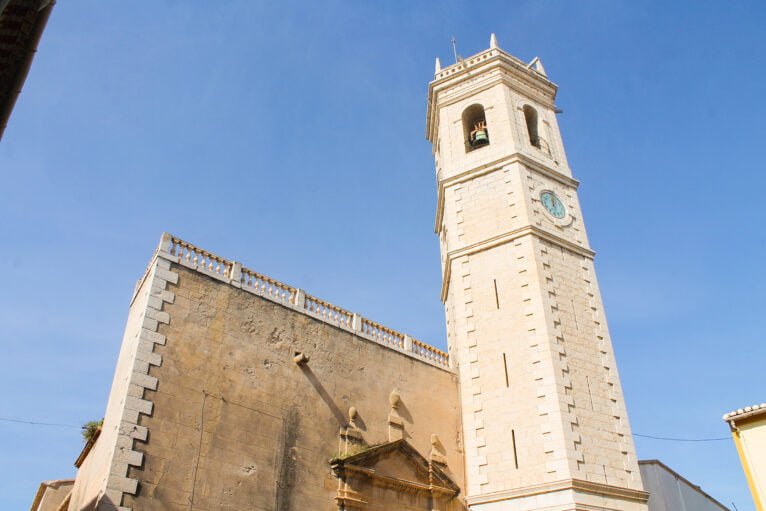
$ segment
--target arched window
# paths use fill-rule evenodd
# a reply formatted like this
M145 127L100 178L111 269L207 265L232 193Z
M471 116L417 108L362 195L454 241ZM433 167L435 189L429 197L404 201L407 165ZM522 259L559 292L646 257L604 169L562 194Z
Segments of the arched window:
M466 143L466 152L470 151L489 144L489 138L485 114L483 106L478 104L470 105L463 113L462 117L465 145Z
M526 104L523 108L530 144L537 148L541 148L540 138L538 132L538 118L537 111L532 107Z

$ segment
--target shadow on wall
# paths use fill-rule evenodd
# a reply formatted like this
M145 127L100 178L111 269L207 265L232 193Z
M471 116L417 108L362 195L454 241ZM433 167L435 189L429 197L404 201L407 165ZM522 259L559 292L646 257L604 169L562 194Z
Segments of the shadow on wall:
M342 427L347 425L348 421L345 414L339 409L325 388L307 364L300 364L299 367L304 374L338 421L338 425Z
M291 499L295 483L298 461L296 449L300 428L300 418L297 409L293 406L283 418L283 425L280 442L281 447L277 470L275 505L275 511L286 511L291 509Z

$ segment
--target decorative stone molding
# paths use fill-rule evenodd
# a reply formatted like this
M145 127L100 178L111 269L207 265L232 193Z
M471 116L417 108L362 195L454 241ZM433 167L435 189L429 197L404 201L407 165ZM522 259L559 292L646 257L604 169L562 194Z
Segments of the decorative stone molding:
M579 187L579 181L567 175L552 169L521 152L517 152L488 163L476 166L459 173L443 179L439 179L437 191L437 206L434 231L439 232L443 223L445 197L447 188L454 187L464 183L494 172L507 170L511 165L519 163L528 169L540 175L553 180L565 187L575 190Z
M534 497L538 495L570 491L626 500L630 500L641 503L647 502L649 497L648 492L577 479L566 479L558 481L528 486L511 490L489 493L473 497L466 497L466 503L470 506L489 503Z
M441 292L441 302L446 302L452 275L452 269L453 263L465 257L505 244L512 242L520 238L530 235L554 244L568 251L592 260L595 256L595 252L588 248L576 244L561 237L534 226L527 226L522 228L507 232L456 250L450 251L446 256Z
M406 499L408 509L420 509L434 511L447 508L450 501L459 494L460 489L441 468L424 457L405 440L398 440L367 448L350 456L341 456L330 460L330 466L339 483L335 500L339 510L364 509L368 504L378 508L390 507L395 509L402 507L401 499ZM395 464L379 462L386 460L395 460Z

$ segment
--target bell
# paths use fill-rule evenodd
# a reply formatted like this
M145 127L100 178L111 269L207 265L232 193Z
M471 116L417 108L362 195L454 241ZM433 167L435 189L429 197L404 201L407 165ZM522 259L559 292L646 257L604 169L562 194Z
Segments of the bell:
M489 141L486 129L479 129L474 132L474 136L471 145L474 146L480 146L485 145L489 143Z

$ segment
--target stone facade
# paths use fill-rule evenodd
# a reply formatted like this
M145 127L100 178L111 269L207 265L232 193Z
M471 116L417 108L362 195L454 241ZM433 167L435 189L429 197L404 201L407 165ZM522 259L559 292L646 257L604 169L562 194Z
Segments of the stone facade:
M82 459L69 510L313 509L498 510L645 510L648 496L643 490L628 420L577 194L556 123L554 102L556 87L546 77L539 58L527 65L498 49L493 36L491 49L442 70L439 65L429 91L427 134L435 149L438 190L436 230L440 238L449 354L172 236L165 234L133 298L102 431Z
M457 377L448 365L445 353L401 334L183 242L166 234L134 297L102 432L81 465L70 509L182 509L335 509L339 498L348 510L353 507L349 491L365 506L405 505L407 509L462 509L463 469ZM388 475L360 486L351 475L334 469L332 463L404 443L382 463ZM431 485L432 478L450 482Z
M429 88L428 137L434 148L439 193L436 229L441 239L443 278L442 296L446 308L450 357L460 376L467 477L466 502L476 509L580 509L593 504L593 495L599 495L599 509L644 510L646 502L594 268L577 195L578 184L568 167L555 116L556 86L548 80L539 60L524 64L493 45L490 49L437 72ZM556 210L546 209L543 201L558 201ZM481 130L478 142L471 139Z

